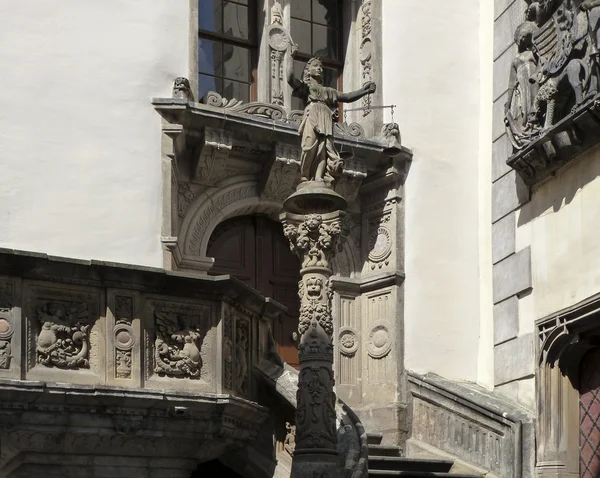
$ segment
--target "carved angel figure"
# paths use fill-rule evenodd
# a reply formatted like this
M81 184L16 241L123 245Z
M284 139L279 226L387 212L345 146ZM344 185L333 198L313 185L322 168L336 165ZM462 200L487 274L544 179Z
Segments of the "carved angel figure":
M304 115L298 131L302 138L301 167L301 182L314 181L322 183L327 187L331 188L343 171L343 160L334 146L333 129L334 123L337 119L338 102L347 103L356 101L363 97L376 91L376 84L368 81L361 89L348 93L340 92L323 84L323 67L321 61L317 58L310 59L305 66L302 79L296 78L293 71L293 59L297 51L297 46L292 44L290 59L288 65L287 76L288 82L293 90L293 94L303 100L305 104Z
M85 323L88 318L87 306L80 304L64 304L50 302L37 309L38 320L43 323L36 341L37 362L44 365L68 368L89 367L89 339L88 334L90 325Z
M155 350L155 373L164 374L179 377L187 376L191 378L200 377L202 362L200 351L202 335L199 327L195 324L184 324L180 315L155 310L156 331ZM189 322L195 322L193 316Z

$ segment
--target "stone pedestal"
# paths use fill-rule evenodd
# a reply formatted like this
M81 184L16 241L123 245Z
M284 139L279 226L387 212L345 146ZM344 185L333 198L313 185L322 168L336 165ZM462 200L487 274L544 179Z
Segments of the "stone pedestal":
M333 366L333 336L331 264L337 241L342 231L343 212L339 209L346 207L346 200L320 183L303 183L284 204L286 212L282 217L284 232L301 261L301 280L299 284L299 294L301 301L298 336L300 370L297 397L296 426L296 446L293 459L292 478L332 478L339 477Z

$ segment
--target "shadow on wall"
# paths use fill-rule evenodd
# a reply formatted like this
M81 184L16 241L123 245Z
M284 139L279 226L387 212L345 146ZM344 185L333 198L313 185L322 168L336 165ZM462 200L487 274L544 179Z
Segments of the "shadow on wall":
M532 191L530 202L522 206L518 221L518 226L522 226L539 217L551 212L557 212L565 206L569 205L582 190L600 176L600 146L586 152L573 160L550 177L548 181Z

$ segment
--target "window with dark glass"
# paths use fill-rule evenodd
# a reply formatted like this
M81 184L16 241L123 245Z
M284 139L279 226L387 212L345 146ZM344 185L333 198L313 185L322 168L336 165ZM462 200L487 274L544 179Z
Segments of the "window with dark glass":
M198 98L202 98L208 91L215 91L227 98L235 98L246 102L251 100L251 89L253 81L253 72L256 47L255 41L253 0L198 0L198 53L199 87Z
M343 65L341 47L341 37L342 33L341 22L341 0L291 0L291 32L293 40L298 44L298 52L294 64L294 72L297 78L302 78L303 70L307 60L314 56L319 56L323 64L323 76L324 84L341 90L341 72ZM298 98L292 97L292 109L303 109L302 102Z

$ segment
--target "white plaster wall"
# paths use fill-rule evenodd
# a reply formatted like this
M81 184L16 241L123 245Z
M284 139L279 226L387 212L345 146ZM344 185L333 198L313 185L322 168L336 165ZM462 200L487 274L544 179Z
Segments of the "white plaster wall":
M187 0L28 0L0 2L0 166L0 247L39 251L54 255L162 266L159 236L161 191L160 118L150 105L151 97L170 95L173 78L188 73L189 28L189 4Z
M531 294L521 299L519 304L520 320L520 334L534 331L534 321L584 300L600 291L600 242L598 238L600 229L600 146L584 154L556 176L534 191L530 202L523 206L517 214L517 250L531 245L533 288Z
M489 228L489 173L491 136L489 131L491 95L492 64L490 32L493 20L491 11L480 9L480 0L457 0L450 2L435 2L435 7L421 0L383 0L383 41L384 103L398 105L395 119L400 125L403 144L414 151L414 159L406 185L406 256L405 309L406 367L417 372L435 372L449 379L476 381L489 385L492 379L492 316L488 262L491 271L490 235L479 228Z

